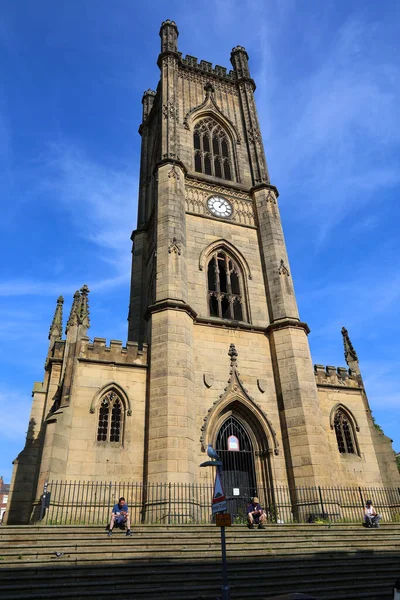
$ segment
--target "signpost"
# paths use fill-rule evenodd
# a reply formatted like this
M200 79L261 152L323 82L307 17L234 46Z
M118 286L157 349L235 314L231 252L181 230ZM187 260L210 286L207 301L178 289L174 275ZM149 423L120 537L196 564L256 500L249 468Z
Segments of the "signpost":
M214 486L214 490L212 504L212 513L214 514L218 513L225 512L227 507L226 502L225 494L222 485L220 469L217 467Z
M219 513L217 514L216 515L216 526L219 527L223 527L230 526L232 525L231 514L227 513Z
M212 505L212 514L216 516L216 525L220 527L221 533L222 574L223 575L222 600L230 600L230 590L228 582L227 569L226 547L225 532L225 526L231 526L231 515L226 513L226 509L227 507L225 493L222 484L222 461L218 458L217 460L207 461L201 464L200 467L211 466L216 467L216 473ZM216 457L218 455L211 449L213 453ZM209 454L209 456L215 457Z

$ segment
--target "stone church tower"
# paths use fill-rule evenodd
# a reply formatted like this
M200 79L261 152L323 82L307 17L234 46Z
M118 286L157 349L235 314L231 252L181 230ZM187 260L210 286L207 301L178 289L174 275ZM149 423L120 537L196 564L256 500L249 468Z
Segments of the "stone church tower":
M254 490L274 485L355 485L392 486L400 483L389 439L374 428L354 349L344 329L345 356L350 369L312 365L308 340L309 329L299 316L279 212L277 188L270 181L254 98L255 85L249 70L248 55L241 45L231 51L232 70L179 53L177 24L168 20L161 25L160 80L156 90L144 92L138 220L133 237L128 343L95 338L92 343L86 335L89 326L88 289L85 285L74 297L65 337L61 339L63 298L59 298L49 337L50 341L44 381L35 383L31 419L25 448L16 460L12 484L14 505L24 506L20 519L28 521L46 480L123 480L157 482L197 482L207 475L200 468L208 442L218 449L224 462L227 489L238 487ZM9 522L19 521L11 507Z

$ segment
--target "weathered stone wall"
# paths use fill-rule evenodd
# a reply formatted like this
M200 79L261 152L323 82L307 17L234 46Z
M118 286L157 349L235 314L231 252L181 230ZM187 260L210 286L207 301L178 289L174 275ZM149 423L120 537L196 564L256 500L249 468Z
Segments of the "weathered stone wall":
M142 481L143 476L143 466L147 364L147 348L140 350L137 345L129 341L124 348L121 341L112 340L108 346L105 339L95 337L93 343L84 338L73 383L71 403L71 428L66 471L63 478L67 479L120 480ZM122 443L97 442L97 432L99 416L99 407L102 396L109 390L115 390L124 401ZM58 479L52 468L51 479Z
M276 394L268 338L261 332L227 329L223 327L210 325L194 325L196 402L196 421L198 457L199 463L205 459L201 451L200 439L204 449L208 443L215 444L216 423L222 415L228 416L233 404L237 401L243 405L242 419L249 425L253 419L259 422L266 418L271 426L265 425L264 430L270 452L271 468L271 480L280 485L287 484L287 479ZM232 369L230 365L228 353L230 344L234 344L238 355L238 371L244 390L237 384L227 389ZM199 469L198 477L206 477L205 469ZM254 451L261 449L256 445L259 440L254 440Z
M400 477L394 459L394 455L390 440L376 429L373 423L369 406L362 383L362 379L350 370L342 367L315 365L315 374L325 427L328 433L329 455L333 466L332 475L332 485L344 486L377 486L394 487L400 484ZM350 415L356 446L354 453L340 453L333 424L334 413L341 407Z

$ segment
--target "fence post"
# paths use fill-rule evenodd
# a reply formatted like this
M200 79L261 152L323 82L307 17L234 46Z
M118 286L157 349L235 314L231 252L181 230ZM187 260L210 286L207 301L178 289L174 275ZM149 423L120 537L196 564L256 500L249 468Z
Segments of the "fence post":
M364 500L362 494L362 492L361 487L358 487L359 492L362 504L363 509L365 505Z
M319 485L318 488L319 495L322 511L322 517L325 518L325 516L330 516L325 514L324 506L322 496L321 488Z
M168 523L170 526L171 520L171 482L169 482L168 489Z
M109 490L108 507L108 512L107 519L110 519L109 515L111 511L110 512L111 502L111 497L112 483L110 480L109 486Z

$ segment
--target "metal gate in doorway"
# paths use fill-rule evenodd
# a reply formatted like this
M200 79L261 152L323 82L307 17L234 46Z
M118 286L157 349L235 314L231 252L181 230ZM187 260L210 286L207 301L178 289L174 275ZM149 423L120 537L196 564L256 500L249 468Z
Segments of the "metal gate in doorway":
M223 481L224 489L227 500L227 511L233 515L244 516L246 511L246 506L250 500L256 493L257 484L255 470L254 451L252 442L246 427L234 416L229 416L222 424L217 435L216 442L216 450L220 457L223 463Z

